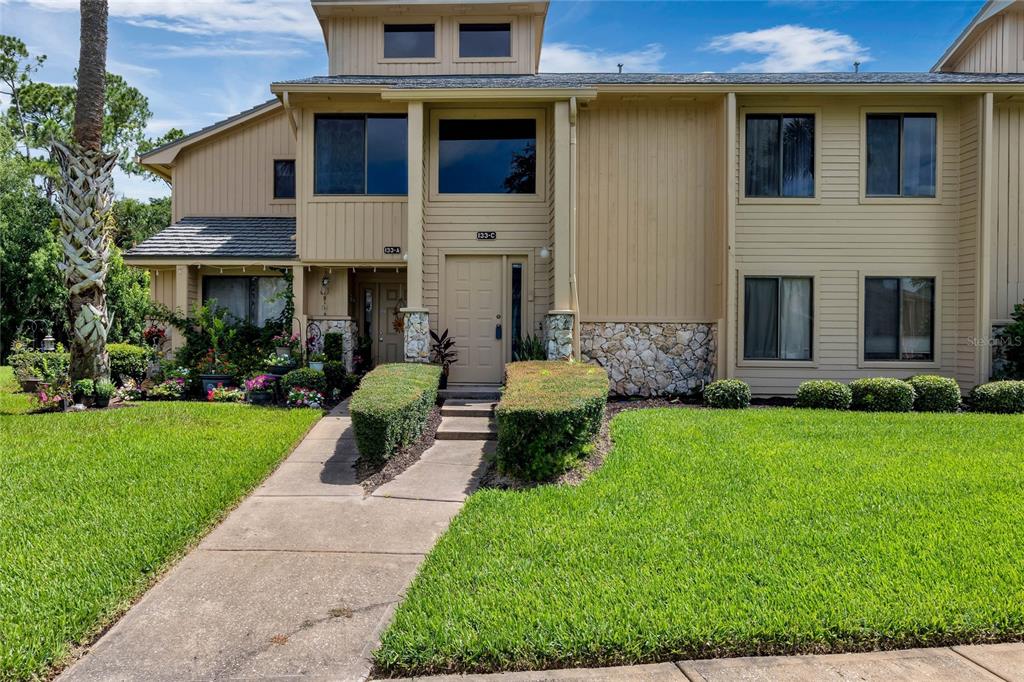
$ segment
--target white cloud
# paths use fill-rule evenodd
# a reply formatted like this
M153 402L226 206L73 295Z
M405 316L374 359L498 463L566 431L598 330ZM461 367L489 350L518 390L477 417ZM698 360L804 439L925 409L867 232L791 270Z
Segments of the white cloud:
M113 59L107 59L107 70L112 73L128 78L130 80L134 78L145 78L159 75L159 70L154 68L120 61Z
M732 71L761 72L805 72L850 70L854 61L866 62L870 60L867 48L863 47L851 36L831 30L786 24L751 32L740 32L715 37L706 48L723 53L743 52L764 55L763 59L738 65Z
M660 70L661 63L666 55L662 45L655 43L649 44L640 49L618 53L567 43L551 43L543 45L541 54L540 71L549 73L616 72L620 63L624 65L623 70L627 72L656 72Z
M298 48L282 48L269 45L263 47L247 46L235 43L213 43L187 46L171 45L156 46L152 55L156 58L190 58L256 56L291 57L301 56L307 53L303 50Z
M110 0L109 15L142 27L155 28L186 34L210 35L228 32L247 32L280 35L295 35L311 41L322 41L322 33L308 0L277 0L270 2L250 0ZM79 10L79 0L24 0L24 4L39 9L58 12Z

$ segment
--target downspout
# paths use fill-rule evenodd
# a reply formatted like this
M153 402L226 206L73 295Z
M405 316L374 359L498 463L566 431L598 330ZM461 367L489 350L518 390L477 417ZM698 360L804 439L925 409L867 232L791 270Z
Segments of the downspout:
M578 230L577 201L577 101L575 95L569 99L569 117L570 195L570 285L572 298L574 327L572 336L573 350L573 357L577 360L581 360L580 325L580 310L577 279L577 234Z

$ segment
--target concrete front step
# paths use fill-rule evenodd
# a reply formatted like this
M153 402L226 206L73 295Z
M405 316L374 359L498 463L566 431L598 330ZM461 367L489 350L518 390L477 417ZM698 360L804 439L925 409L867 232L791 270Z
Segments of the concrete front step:
M495 407L497 403L493 401L474 401L453 399L445 401L441 408L441 416L448 416L479 417L489 417L493 416Z
M485 416L447 416L442 418L434 439L441 440L496 440L497 436L496 424L493 419Z
M501 387L497 385L474 385L467 384L463 385L450 385L445 389L439 390L439 397L445 400L455 399L456 400L486 400L497 401L500 397Z

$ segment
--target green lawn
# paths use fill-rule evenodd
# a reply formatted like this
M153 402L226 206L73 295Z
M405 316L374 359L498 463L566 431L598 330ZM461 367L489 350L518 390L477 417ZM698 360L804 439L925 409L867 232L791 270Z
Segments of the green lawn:
M379 667L391 673L512 669L633 663L691 657L849 650L976 641L1024 635L1024 417L991 415L875 414L777 409L726 411L664 409L621 413L613 422L615 449L604 466L578 488L547 486L523 492L482 491L473 496L428 558L375 653Z
M20 388L14 378L12 368L8 366L0 366L0 415L23 414L34 408L32 397L28 394L18 392Z
M0 414L0 679L24 679L44 675L67 654L72 643L85 641L129 606L164 568L216 523L220 517L268 474L318 417L319 411L253 408L245 405L192 403L146 403L124 408L82 413L21 415ZM14 411L18 396L0 395L4 412Z

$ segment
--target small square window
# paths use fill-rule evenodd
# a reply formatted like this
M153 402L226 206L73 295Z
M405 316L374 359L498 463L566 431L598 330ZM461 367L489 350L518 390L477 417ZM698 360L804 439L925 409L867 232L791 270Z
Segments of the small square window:
M864 360L932 361L934 357L934 331L935 279L928 277L867 277L865 281L864 312Z
M511 57L511 25L507 23L465 23L459 25L459 58L504 58Z
M810 360L812 356L812 296L813 286L811 277L745 277L744 302L744 360Z
M384 59L427 59L435 57L435 24L384 24Z
M906 197L931 198L936 196L937 150L937 115L932 113L912 114L869 114L866 118L866 148L867 166L865 195L871 197Z
M296 195L295 190L295 160L274 160L274 199L294 199Z
M746 117L745 136L745 196L754 198L777 197L814 197L814 179L815 117L809 114L751 114Z

